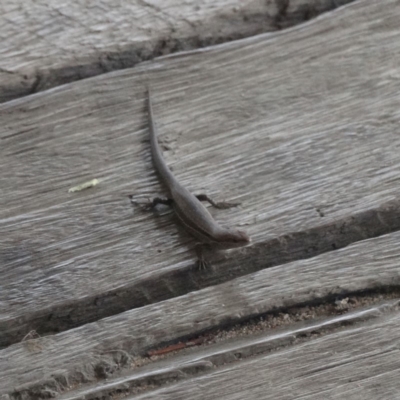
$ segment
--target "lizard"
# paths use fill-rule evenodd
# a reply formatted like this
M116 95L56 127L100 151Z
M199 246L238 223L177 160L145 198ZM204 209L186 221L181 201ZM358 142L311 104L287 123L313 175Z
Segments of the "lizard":
M151 89L147 87L147 102L149 125L149 132L152 158L154 166L168 192L168 197L163 199L158 197L153 199L147 208L153 208L158 204L164 204L172 206L175 213L180 221L187 231L195 237L200 240L200 244L195 245L198 258L197 264L200 269L206 268L209 265L203 255L203 248L204 244L213 244L219 247L227 248L244 246L251 241L250 237L244 231L223 227L215 220L201 201L207 201L213 206L217 208L223 209L240 205L237 203L215 202L205 194L194 195L177 180L166 163L164 158L157 138L157 134L153 112Z

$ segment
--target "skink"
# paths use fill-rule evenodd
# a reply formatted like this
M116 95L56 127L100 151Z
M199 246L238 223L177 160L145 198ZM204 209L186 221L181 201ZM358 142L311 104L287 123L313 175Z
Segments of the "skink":
M150 138L152 157L155 168L159 174L163 183L167 190L169 195L168 199L155 198L150 206L153 207L159 203L168 204L172 206L178 218L185 228L190 233L203 243L221 245L224 247L232 247L243 246L250 242L250 238L244 231L222 227L213 218L201 201L207 201L217 208L226 208L238 205L237 204L223 203L215 203L207 196L203 194L196 196L191 193L183 186L177 180L167 165L163 157L161 149L158 143L156 129L154 119L151 92L148 87L148 105L149 127ZM204 258L201 248L197 247L198 257L198 265L201 269L209 264Z

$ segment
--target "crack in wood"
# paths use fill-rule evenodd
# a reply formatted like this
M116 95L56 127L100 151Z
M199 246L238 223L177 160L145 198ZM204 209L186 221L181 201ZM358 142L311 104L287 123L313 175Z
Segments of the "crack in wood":
M274 239L230 252L229 256L217 254L210 258L213 268L205 272L199 272L192 265L181 269L152 275L151 278L139 280L133 285L105 293L100 296L82 298L72 302L65 303L62 308L42 310L36 314L20 317L0 323L2 331L1 346L3 347L20 341L28 331L35 330L41 336L64 331L91 322L132 309L159 302L231 280L264 269L280 265L283 269L286 263L297 260L311 258L326 252L337 250L359 241L376 237L400 230L400 202L396 200L385 203L378 207L354 214L347 217L300 232L289 233Z

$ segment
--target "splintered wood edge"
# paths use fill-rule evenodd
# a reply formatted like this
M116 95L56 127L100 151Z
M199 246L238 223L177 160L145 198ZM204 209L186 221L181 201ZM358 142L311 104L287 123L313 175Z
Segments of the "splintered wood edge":
M171 1L164 0L159 8L144 2L123 2L116 4L110 1L103 2L101 8L85 7L85 3L80 3L75 6L71 3L60 11L56 2L42 3L39 8L34 2L17 1L12 10L3 10L0 14L0 35L2 39L2 56L0 68L0 103L59 85L115 70L128 68L161 55L191 50L250 36L263 32L274 31L314 18L321 13L335 8L336 4L330 0L319 0L306 3L302 0L293 0L289 2L264 2L227 0L215 2L200 1L192 2L175 0ZM351 2L350 0L341 0L340 5ZM24 50L15 54L15 48Z

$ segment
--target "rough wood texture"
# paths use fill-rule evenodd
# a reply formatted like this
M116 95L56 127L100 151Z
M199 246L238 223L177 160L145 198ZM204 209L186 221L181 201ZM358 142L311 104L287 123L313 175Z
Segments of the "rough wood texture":
M360 400L398 399L400 366L399 345L400 314L398 312L381 320L353 329L313 340L305 344L245 362L231 365L223 370L219 370L198 378L187 381L141 396L127 397L128 400L133 399L183 400L189 398L194 400L219 399L270 399L289 400L303 398L312 400L333 399Z
M13 387L17 395L37 393L44 395L49 388L59 391L70 385L106 377L109 372L129 364L131 356L145 353L148 349L182 338L189 337L209 329L233 323L261 314L284 309L304 303L318 302L355 292L400 285L399 258L399 248L400 232L357 243L335 252L330 252L308 260L303 260L268 269L215 286L162 302L122 313L63 333L13 345L0 352L0 359L8 361L0 363L0 394L8 394ZM371 329L371 337L378 335Z
M112 377L114 372L111 368L106 380L90 384L82 385L77 389L66 392L59 397L60 400L76 400L99 399L111 397L123 392L126 396L132 393L143 393L143 391L154 391L160 386L166 386L170 383L190 379L232 363L236 364L247 358L273 352L288 346L298 346L321 335L328 335L340 329L348 329L371 320L380 318L389 312L398 311L399 301L393 301L338 317L325 319L306 324L302 323L292 324L289 328L279 329L232 339L201 347L191 348L163 359L153 360L147 365L126 371L120 376Z
M55 0L40 2L33 0L5 0L0 3L0 37L1 41L0 60L0 102L73 81L115 70L133 66L140 62L163 54L202 47L277 29L309 19L325 11L349 2L349 0L293 0L289 1L231 0L208 0L118 1L106 0L98 4L91 2L62 2Z
M133 70L109 74L1 105L0 185L3 191L0 199L1 323L2 345L21 339L32 328L40 333L69 328L142 304L161 300L155 295L160 289L168 297L186 293L185 285L158 279L160 271L172 274L190 266L192 241L172 223L173 219L140 212L133 214L126 194L132 193L146 197L162 192L150 161L144 101L144 83L152 82L155 113L161 138L170 148L164 154L181 182L197 192L207 192L215 197L243 201L243 208L217 212L217 219L228 226L245 225L256 244L248 251L227 253L223 280L230 280L229 267L237 257L243 274L250 270L256 260L259 268L270 265L268 257L271 247L263 245L290 232L302 232L349 217L350 221L338 227L332 237L339 242L341 235L352 223L358 233L356 240L375 235L390 223L377 212L372 226L359 227L350 216L385 204L399 196L400 161L398 155L400 146L398 105L400 84L391 65L392 55L400 50L400 3L386 0L383 6L371 0L351 5L305 26L272 36L265 35L200 52L161 59ZM221 282L221 272L201 274L188 271L191 289ZM300 258L312 254L321 239L314 230L297 244ZM96 188L73 194L66 193L70 187L94 178L102 179ZM148 283L143 289L135 285L146 279Z

